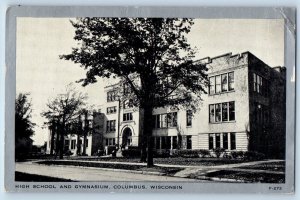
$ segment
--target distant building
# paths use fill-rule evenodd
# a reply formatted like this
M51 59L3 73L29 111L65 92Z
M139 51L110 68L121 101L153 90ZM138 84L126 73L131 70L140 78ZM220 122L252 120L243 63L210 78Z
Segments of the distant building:
M84 145L84 139L83 132L81 131L79 135L73 131L68 131L68 134L64 138L64 154L73 156L78 155L83 155L84 151L83 149L85 145L85 154L89 156L97 154L98 150L102 149L104 148L102 143L103 139L103 129L104 115L99 112L94 112L92 116L89 116L87 121L88 123L88 131ZM58 144L59 140L57 140L59 131L59 126L54 123L49 127L49 132L47 144L47 149L46 154L55 154ZM82 131L84 128L85 124L83 119L82 121Z
M178 149L204 149L211 150L215 148L223 148L229 151L255 151L264 153L272 157L284 156L285 142L285 94L286 72L284 67L276 67L272 68L249 52L235 55L230 53L212 58L207 57L198 61L207 64L208 69L209 83L208 94L203 96L203 101L197 113L193 113L188 110L173 110L166 107L153 110L154 127L153 134L154 148L159 151ZM141 128L142 111L137 108L131 106L129 102L120 102L117 98L112 86L107 86L105 89L107 96L107 101L104 107L105 116L103 133L103 146L107 146L118 145L125 148L129 146L139 146L141 141L142 127Z

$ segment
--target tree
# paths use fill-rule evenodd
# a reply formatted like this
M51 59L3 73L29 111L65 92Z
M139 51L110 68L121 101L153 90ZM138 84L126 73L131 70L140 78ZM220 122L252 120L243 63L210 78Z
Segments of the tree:
M181 106L186 106L194 110L197 108L197 104L201 101L201 94L206 93L205 88L207 84L206 66L194 61L195 51L187 42L186 37L194 23L192 19L162 18L79 18L75 21L71 21L75 31L74 39L79 42L79 46L75 47L70 54L62 55L59 58L73 61L75 63L80 63L83 68L87 71L85 78L78 80L85 86L97 82L97 77L108 78L112 77L119 78L121 83L128 85L134 97L130 96L133 104L143 110L144 116L143 127L142 162L146 158L145 151L147 146L147 166L151 167L153 164L151 141L152 133L152 110L157 107L172 106L176 107ZM122 95L127 96L124 91Z
M68 85L70 86L67 86L66 91L64 94L60 94L56 97L54 99L50 99L48 103L47 104L48 110L43 112L42 113L41 115L45 117L50 121L51 121L55 120L56 124L58 127L57 134L60 138L57 137L57 142L59 139L59 143L57 143L59 147L59 158L61 159L63 158L64 148L64 137L67 133L67 130L70 126L72 124L76 121L78 115L80 115L82 106L84 106L85 102L86 96L81 93L76 91L72 85Z
M16 144L15 151L15 155L16 159L21 159L28 154L32 145L32 140L30 137L34 134L34 130L33 129L35 125L31 120L32 105L29 99L29 94L25 93L19 93L16 99L15 106L15 146Z

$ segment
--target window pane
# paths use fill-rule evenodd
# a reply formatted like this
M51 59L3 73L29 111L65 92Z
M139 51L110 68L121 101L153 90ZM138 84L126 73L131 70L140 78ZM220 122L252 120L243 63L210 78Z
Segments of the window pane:
M160 149L160 137L156 137L156 149Z
M228 121L228 103L226 102L227 103L222 103L222 121Z
M217 76L216 77L216 86L215 93L220 93L221 91L221 76L219 75Z
M220 134L216 134L216 148L220 148Z
M235 102L229 102L229 121L231 121L235 120Z
M215 113L216 117L215 115L215 120L216 122L220 122L221 120L221 104L215 104Z
M192 149L192 140L191 136L187 136L187 149Z
M172 139L173 140L172 143L173 146L172 147L173 149L177 149L178 145L177 144L177 136L173 136Z
M227 91L228 91L228 83L227 74L223 74L221 77L222 79L222 92Z
M215 77L210 77L209 81L210 80L209 94L214 94L215 92Z
M228 77L229 87L229 91L235 90L234 89L234 72L230 72L229 74L228 72Z
M213 134L209 134L209 149L213 149Z
M211 123L215 122L215 113L214 104L210 104L212 105L209 105L209 120Z
M167 135L166 140L166 149L171 149L171 137L168 137Z
M228 149L228 134L227 133L223 133L223 147L224 149Z
M231 149L231 150L235 150L236 148L236 137L235 133L231 133L230 135Z
M190 126L192 125L192 111L191 110L187 110L186 113L186 118L187 124L185 125Z
M163 114L159 116L161 116L161 128L166 128L167 126L167 114Z
M253 77L253 90L256 91L257 90L256 87L257 82L256 78L256 74L254 72Z

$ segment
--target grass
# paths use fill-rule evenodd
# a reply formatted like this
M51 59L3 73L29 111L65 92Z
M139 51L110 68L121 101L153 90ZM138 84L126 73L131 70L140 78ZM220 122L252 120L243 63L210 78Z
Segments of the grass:
M273 162L265 163L254 165L238 167L239 168L244 169L248 169L265 170L276 171L280 172L284 172L285 170L285 163L284 161L280 161L278 162Z
M206 177L223 178L229 179L233 179L249 183L259 182L262 183L284 183L285 181L285 175L283 174L279 174L261 173L263 172L256 173L242 172L226 170L222 170L214 172L213 172L206 174Z
M214 166L226 164L230 164L241 163L246 162L242 160L238 160L223 158L193 158L175 157L171 157L169 158L154 158L154 163L159 164L181 165L192 166ZM99 161L116 162L127 162L140 163L140 159L138 158L124 158L98 157L71 157L67 159L76 160Z
M15 181L24 182L74 182L74 181L67 179L57 178L45 176L30 174L25 173L21 172L15 172Z
M183 170L183 168L181 168L175 167L177 168L171 167L163 167L155 166L151 168L148 168L143 165L133 165L118 163L101 163L81 162L77 162L76 160L72 161L54 160L48 160L46 161L42 161L38 162L39 164L54 165L69 165L73 166L92 167L103 168L118 169L131 170L140 171L157 172L162 173L166 175L173 175L177 172L181 170Z

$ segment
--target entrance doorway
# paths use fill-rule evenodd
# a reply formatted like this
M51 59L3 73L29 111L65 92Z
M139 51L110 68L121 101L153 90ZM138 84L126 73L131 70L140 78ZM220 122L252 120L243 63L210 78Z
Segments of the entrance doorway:
M122 148L129 148L127 147L132 145L132 132L130 128L125 128L123 132L122 141Z

